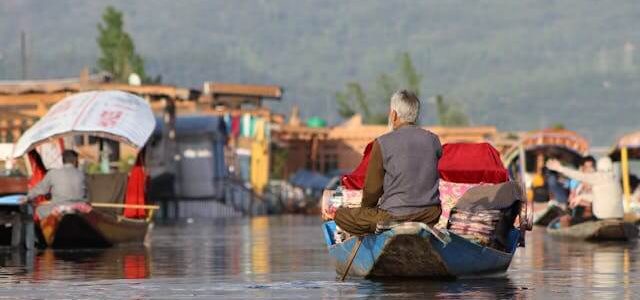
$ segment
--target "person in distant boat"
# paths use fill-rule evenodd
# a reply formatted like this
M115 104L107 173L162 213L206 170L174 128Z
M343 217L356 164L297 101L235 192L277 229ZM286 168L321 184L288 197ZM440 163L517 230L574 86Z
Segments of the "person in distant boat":
M576 208L585 207L591 206L591 204L593 197L593 192L590 184L581 182L580 180L570 179L569 184L569 208L573 210L575 216L576 212ZM584 173L592 173L596 171L595 167L596 163L594 156L588 156L583 159L580 167L580 171Z
M593 219L620 219L624 217L621 189L613 171L613 164L610 158L604 157L599 159L596 165L596 172L589 173L576 170L562 166L558 160L549 160L546 165L549 169L558 172L570 178L578 180L591 186L593 195L591 203L593 217L588 219L579 217L573 219L570 223L574 224Z
M401 90L391 95L388 119L392 131L376 139L372 147L369 164L366 173L361 208L340 208L336 211L335 222L340 228L349 233L359 235L375 232L378 223L394 221L413 221L433 225L438 222L441 212L438 186L439 176L437 168L442 149L438 136L416 125L420 109L420 101L415 94L406 90Z
M554 205L561 208L563 210L567 209L570 192L569 185L568 187L569 180L564 177L553 170L547 168L543 168L543 171L550 198L548 205ZM557 159L559 155L551 154L549 159ZM541 165L544 166L544 163Z
M27 200L30 201L40 196L51 194L51 203L56 203L72 201L86 201L86 193L85 176L83 172L78 169L78 153L72 150L65 150L62 154L63 168L49 170L43 179L33 188L28 193Z

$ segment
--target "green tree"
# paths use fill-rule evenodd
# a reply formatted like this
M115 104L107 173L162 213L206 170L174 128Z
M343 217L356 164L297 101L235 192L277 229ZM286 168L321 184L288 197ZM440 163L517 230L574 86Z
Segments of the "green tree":
M436 109L438 117L439 124L442 126L464 126L469 125L469 119L467 115L460 109L459 105L453 102L448 103L444 101L444 97L441 95L436 95Z
M408 52L404 52L401 56L400 61L401 65L400 74L403 79L405 83L407 88L412 91L418 96L420 96L420 87L422 79L422 75L419 74L414 66L411 58Z
M419 95L422 77L415 67L409 54L405 52L400 55L399 60L399 70L395 77L384 73L380 74L376 80L376 85L371 92L366 92L360 83L354 82L350 82L346 84L345 91L337 92L336 99L338 106L338 112L342 117L347 118L352 116L358 112L362 115L364 123L373 124L386 124L387 118L388 100L392 93L400 89L408 89Z
M102 16L103 23L97 25L99 35L97 42L101 51L101 55L98 61L99 68L112 74L115 80L121 82L127 82L130 74L135 73L139 75L143 82L148 82L149 80L146 75L143 58L136 52L134 42L128 33L123 30L124 25L122 13L111 6L107 6Z

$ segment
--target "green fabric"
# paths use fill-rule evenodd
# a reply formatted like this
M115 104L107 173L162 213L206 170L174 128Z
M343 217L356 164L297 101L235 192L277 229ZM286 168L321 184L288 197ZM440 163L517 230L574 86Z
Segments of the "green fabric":
M89 202L112 203L122 204L124 201L127 185L127 174L123 173L113 173L111 174L91 174L86 177L86 183ZM123 209L119 208L95 208L99 210L112 213L121 214Z
M323 119L319 117L312 117L307 120L307 126L311 128L323 128L327 126L327 122Z

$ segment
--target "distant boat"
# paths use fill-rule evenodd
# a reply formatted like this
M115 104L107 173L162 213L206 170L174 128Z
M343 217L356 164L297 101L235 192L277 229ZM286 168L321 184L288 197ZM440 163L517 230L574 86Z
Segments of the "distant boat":
M69 204L57 205L53 212L45 216L40 216L39 225L36 229L36 235L39 239L41 245L54 248L105 247L124 243L143 244L151 226L147 220L141 219L124 218L118 215L101 211L83 203L67 205Z
M507 270L518 245L521 232L513 228L509 233L507 250L503 251L483 246L450 232L448 234L449 241L442 241L435 236L433 232L418 223L404 223L403 225L380 233L364 236L347 275L361 277L416 277L439 278L454 278L477 275L503 273ZM328 247L329 253L336 261L336 270L338 274L343 274L348 264L354 247L358 238L353 237L341 243L335 243L334 236L336 226L334 221L328 221L323 224L324 237Z
M563 209L555 205L549 205L546 203L540 203L546 206L545 208L536 213L534 217L533 224L539 226L548 226L552 221L561 216L567 214Z
M37 146L65 137L84 135L101 138L128 145L137 151L135 163L127 174L114 173L106 174L95 185L107 191L101 193L92 188L91 180L87 180L87 187L89 196L95 193L98 199L89 199L91 203L47 203L44 196L35 200L36 208L36 235L41 239L40 244L51 247L107 247L115 244L132 242L143 243L150 227L152 212L158 206L146 205L146 174L144 168L144 148L156 125L152 110L147 101L135 95L119 91L94 91L74 94L57 103L37 122L22 135L15 146L13 156L17 158L26 155L31 166L31 184L36 184L42 180L47 172Z
M634 223L621 220L607 220L589 221L566 227L559 227L560 220L556 218L547 228L547 233L551 236L566 239L592 241L609 241L616 240L625 241L637 238L639 232L637 227Z

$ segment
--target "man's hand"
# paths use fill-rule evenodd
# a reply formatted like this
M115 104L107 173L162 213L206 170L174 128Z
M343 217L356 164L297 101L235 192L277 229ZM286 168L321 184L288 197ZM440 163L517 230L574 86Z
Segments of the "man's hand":
M546 167L551 170L555 171L559 171L557 170L562 167L561 163L556 159L551 159L546 162Z

